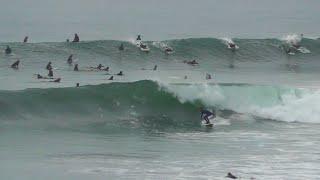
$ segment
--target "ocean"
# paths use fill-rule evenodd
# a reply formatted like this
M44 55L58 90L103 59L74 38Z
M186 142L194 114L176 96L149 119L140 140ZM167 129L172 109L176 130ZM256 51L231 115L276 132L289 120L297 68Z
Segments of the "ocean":
M186 179L225 179L228 171L242 179L320 179L320 165L319 161L320 121L319 61L320 53L318 1L253 1L249 0L233 1L161 1L101 1L44 1L33 0L29 1L2 1L0 21L4 24L0 34L0 93L0 179ZM201 125L199 107L204 107L216 113L213 129ZM137 34L142 34L143 41L150 49L149 53L143 52L137 47L135 39ZM47 77L46 65L50 61L53 67L53 79L37 79L37 74ZM71 41L74 33L79 33L81 42L77 43L64 42L68 37ZM109 67L109 71L99 71L92 69L99 64ZM19 69L9 67L20 58ZM10 46L12 53L8 55L4 53L6 46ZM73 62L70 66L66 60L73 53ZM174 49L172 54L165 53L166 46ZM238 49L229 49L229 43L237 44ZM29 43L21 43L24 36L29 36ZM200 64L192 65L185 62L195 60ZM62 78L60 83L50 82L57 78ZM72 71L76 63L80 71ZM125 45L122 52L118 48L121 44ZM123 76L116 75L122 70ZM207 79L208 73L213 78Z

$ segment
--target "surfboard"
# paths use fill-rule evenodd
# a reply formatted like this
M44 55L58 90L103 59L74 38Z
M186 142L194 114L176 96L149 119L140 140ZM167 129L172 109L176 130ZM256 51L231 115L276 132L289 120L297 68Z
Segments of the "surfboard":
M201 124L202 126L207 127L213 127L213 123L209 122L211 123L207 124L206 121L202 121Z
M211 124L207 124L204 126L209 127L213 127L213 124L209 123Z
M150 49L146 44L146 47L144 48L140 47L140 50L144 52L149 52L150 50Z
M230 47L232 46L228 45L228 49L235 49L235 50L239 49L239 46L235 45L235 47Z

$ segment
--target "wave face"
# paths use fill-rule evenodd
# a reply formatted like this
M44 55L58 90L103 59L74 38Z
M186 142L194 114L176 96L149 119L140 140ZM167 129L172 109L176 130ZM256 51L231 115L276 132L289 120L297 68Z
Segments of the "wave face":
M188 130L195 130L200 127L198 107L204 106L216 109L218 116L218 121L228 121L252 118L256 120L274 120L286 122L320 123L319 119L320 113L319 105L320 99L320 92L295 89L263 86L229 84L215 85L161 84L151 81L141 81L132 83L116 83L76 88L30 89L19 91L0 91L1 102L0 117L2 123L8 125L21 123L25 127L29 126L39 128L64 128L78 130L91 130L97 132L109 132L139 130L151 131Z

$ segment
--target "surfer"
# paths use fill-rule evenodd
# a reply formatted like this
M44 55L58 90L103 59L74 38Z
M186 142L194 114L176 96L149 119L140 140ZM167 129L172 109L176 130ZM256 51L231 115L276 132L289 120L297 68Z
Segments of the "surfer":
M123 76L124 75L122 71L121 71L117 74L115 75L119 76Z
M35 74L37 75L37 79L44 79L44 77L39 74Z
M201 116L200 114L201 119L206 121L206 124L210 124L210 122L209 118L211 117L215 118L215 116L214 112L209 112L211 111L206 110L201 107L200 110Z
M66 39L66 42L70 42L70 40L68 39Z
M235 49L236 47L236 45L234 43L230 42L229 41L228 45L230 48Z
M22 41L25 43L29 42L28 41L28 36L25 36L24 40Z
M170 47L166 46L165 49L165 53L169 54L173 52L173 49Z
M16 69L20 68L18 67L20 62L19 58L18 60L14 62L11 66L11 68Z
M50 69L48 75L48 77L53 77L53 73L52 69Z
M9 55L10 54L12 53L12 50L8 45L5 50L5 54Z
M138 35L136 39L138 41L142 40L141 39L141 35Z
M208 73L206 75L206 80L208 80L212 79L211 75Z
M231 173L229 171L226 177L229 178L233 179L237 179L239 177L237 177Z
M75 64L74 69L74 71L79 71L78 66L78 64Z
M103 67L105 67L101 64L100 64L95 68L98 70L102 70Z
M122 42L118 49L121 51L125 50L124 49L124 46Z
M112 76L107 80L113 80L113 76Z
M157 69L157 65L155 65L153 69L153 71L156 71Z
M46 67L47 70L51 70L52 68L51 63L52 65L51 61L49 61Z
M100 71L104 70L103 67L105 67L101 64L97 64L99 65L96 67L90 67L88 68L92 71L95 70L99 70Z
M74 38L72 42L79 42L80 40L80 39L77 33L75 33L74 36Z
M199 63L195 60L191 60L193 61L184 61L184 63L191 65L198 65Z
M73 54L72 54L68 57L67 62L70 66L73 62Z
M109 67L107 67L101 70L106 71L108 72L109 71Z

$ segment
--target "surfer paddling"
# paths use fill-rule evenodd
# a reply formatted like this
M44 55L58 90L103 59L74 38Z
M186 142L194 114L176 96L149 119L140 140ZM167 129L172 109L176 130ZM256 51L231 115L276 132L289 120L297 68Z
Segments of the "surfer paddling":
M237 177L230 172L229 171L226 177L227 178L234 179L238 179L238 177Z
M20 60L18 58L18 60L14 62L11 66L11 68L16 69L20 68L19 67Z
M182 61L185 63L189 65L196 66L194 65L199 65L199 63L195 60L191 60L193 61Z

